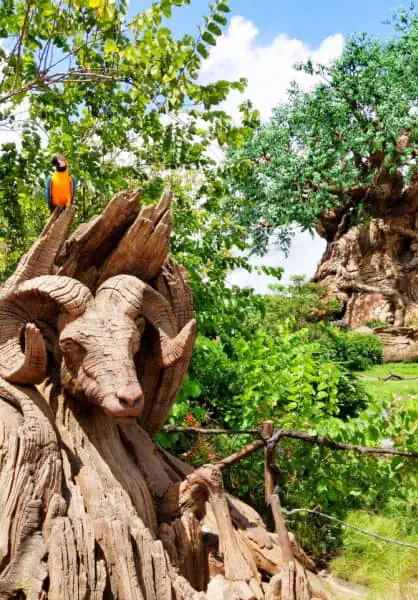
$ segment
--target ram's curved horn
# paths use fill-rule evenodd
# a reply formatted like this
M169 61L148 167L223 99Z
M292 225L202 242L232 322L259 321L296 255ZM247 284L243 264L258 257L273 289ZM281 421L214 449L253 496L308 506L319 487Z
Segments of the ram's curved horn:
M175 316L167 300L148 284L130 275L120 275L111 278L101 285L96 294L96 304L99 309L109 309L113 305L135 320L139 316L144 317L157 331L160 337L162 362L164 367L172 366L185 357L189 357L194 341L196 322L193 318L178 333Z
M46 346L40 331L34 322L43 320L49 322L54 321L60 314L64 314L71 319L83 314L89 303L93 301L93 297L87 287L72 278L48 275L35 278L23 283L0 300L0 376L7 380L15 383L28 384L40 383L46 376L47 357Z

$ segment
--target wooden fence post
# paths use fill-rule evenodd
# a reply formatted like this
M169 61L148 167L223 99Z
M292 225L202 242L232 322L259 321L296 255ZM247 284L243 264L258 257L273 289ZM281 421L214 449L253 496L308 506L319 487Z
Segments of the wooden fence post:
M265 489L265 501L268 506L270 503L270 498L273 492L274 484L273 477L268 464L269 460L267 444L264 451L264 467ZM270 439L274 432L274 428L273 421L266 421L263 423L262 434L265 440Z

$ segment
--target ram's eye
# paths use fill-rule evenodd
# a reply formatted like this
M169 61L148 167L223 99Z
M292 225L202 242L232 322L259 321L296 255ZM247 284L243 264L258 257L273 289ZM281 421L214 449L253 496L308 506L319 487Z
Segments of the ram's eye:
M85 351L84 347L78 342L70 338L68 338L60 340L59 344L62 351L66 354L80 353L84 353Z
M82 345L70 338L60 340L59 344L64 356L65 363L70 372L75 376L83 362L86 352L85 348Z

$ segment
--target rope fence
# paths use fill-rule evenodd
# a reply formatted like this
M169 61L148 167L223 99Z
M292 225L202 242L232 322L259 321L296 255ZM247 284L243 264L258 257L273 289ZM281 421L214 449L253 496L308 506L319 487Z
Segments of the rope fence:
M265 501L272 511L276 529L276 533L278 533L288 562L292 560L292 552L288 538L288 533L283 515L289 516L299 513L305 513L322 517L346 527L384 542L418 550L418 545L382 536L316 510L304 508L293 509L288 511L281 506L279 494L280 488L280 469L275 460L275 451L282 439L296 439L309 444L328 448L332 450L356 452L362 456L399 456L410 459L418 459L418 453L388 448L371 447L338 442L295 430L275 428L272 421L266 421L261 429L216 429L167 425L163 429L164 433L174 433L215 436L220 435L252 435L258 438L231 455L220 460L215 466L222 471L250 455L260 448L264 448L264 473Z
M412 549L418 550L418 545L386 537L369 531L337 518L330 515L328 515L317 510L303 508L288 510L282 508L283 512L288 516L299 513L307 513L325 518L331 521L337 522L345 527L352 529L360 533L377 539L384 542L390 543L404 547L414 548Z
M290 429L275 429L273 434L274 440L278 441L282 438L298 439L307 443L321 446L334 450L340 450L357 452L362 455L375 455L400 456L412 459L418 459L418 453L399 450L391 448L381 448L364 446L342 443ZM262 445L272 443L273 438L266 438L261 429L208 429L193 427L183 427L168 425L163 428L164 433L178 433L200 435L252 435L260 437Z

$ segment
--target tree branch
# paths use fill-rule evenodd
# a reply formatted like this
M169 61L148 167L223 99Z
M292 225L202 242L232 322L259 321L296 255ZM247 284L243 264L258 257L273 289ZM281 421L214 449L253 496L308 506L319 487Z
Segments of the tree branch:
M273 435L269 439L263 438L263 444L272 445L276 445L283 438L297 439L305 442L311 444L329 448L335 450L353 451L363 455L392 456L401 456L413 459L418 459L418 453L394 449L363 446L337 442L309 434L305 432L300 432L289 429L276 429ZM205 429L189 427L180 427L169 425L162 428L165 433L182 433L206 435L235 435L239 434L246 435L258 435L262 437L262 432L258 429L231 430L223 429ZM250 444L244 448L246 451L244 457L249 454ZM262 446L258 444L253 447L253 451ZM239 453L235 453L228 458L231 458Z
M314 436L304 432L298 432L293 430L277 429L267 443L275 445L279 442L281 438L285 438L298 439L307 443L329 448L335 450L353 451L365 456L369 455L396 456L402 456L414 459L418 459L418 453L386 448L379 448L348 444L334 441Z

